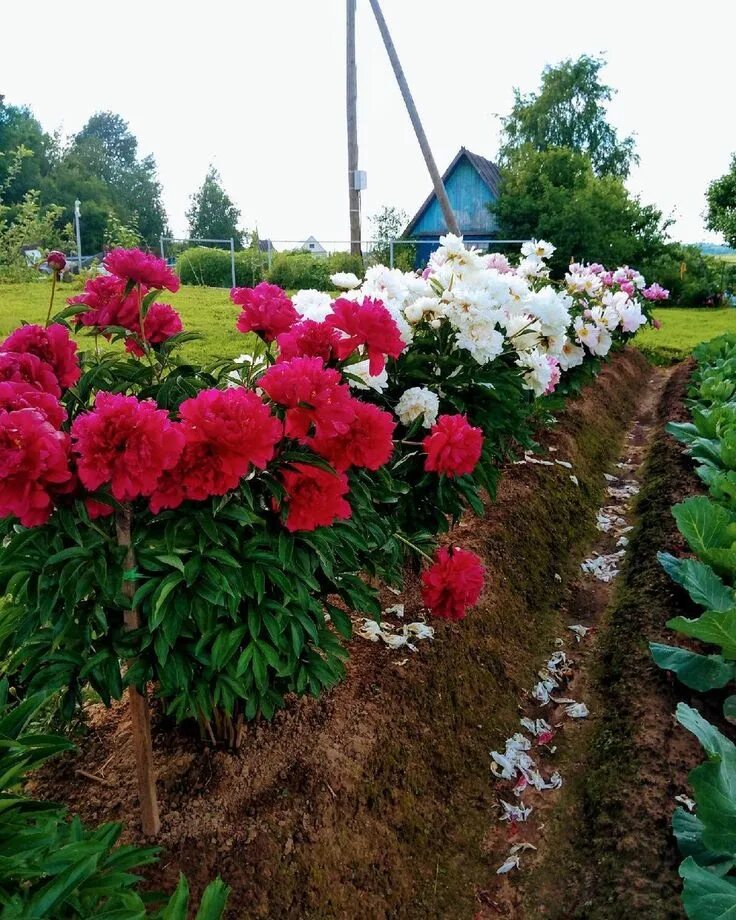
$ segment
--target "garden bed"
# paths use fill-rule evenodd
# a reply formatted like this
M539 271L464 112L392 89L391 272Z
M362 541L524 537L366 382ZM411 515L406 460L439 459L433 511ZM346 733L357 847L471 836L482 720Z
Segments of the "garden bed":
M218 872L231 887L230 916L327 917L353 916L382 917L470 916L475 911L475 889L489 875L489 859L481 845L496 794L489 777L489 744L515 730L518 698L555 633L558 605L579 562L577 554L591 536L604 485L601 473L617 455L621 439L651 373L640 353L630 350L616 357L542 439L557 451L550 455L573 466L519 465L505 472L497 501L484 520L469 518L460 524L463 544L479 553L488 567L488 586L480 606L463 623L439 626L434 644L422 643L418 652L396 651L354 639L346 681L320 701L296 700L271 723L250 725L243 748L237 756L204 746L197 738L178 733L159 714L153 726L163 826L159 840L166 853L150 879L153 886L170 888L182 869L198 891ZM32 793L62 801L89 822L124 820L129 839L136 839L138 818L134 763L124 704L109 710L92 708L89 733L76 756L57 761L32 781ZM402 598L386 593L386 606L403 601L407 620L417 619L420 598L411 577Z

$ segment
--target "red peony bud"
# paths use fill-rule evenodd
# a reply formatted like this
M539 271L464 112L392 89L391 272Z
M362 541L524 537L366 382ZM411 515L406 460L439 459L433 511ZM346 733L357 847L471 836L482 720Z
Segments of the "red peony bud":
M51 269L56 272L62 272L66 265L66 257L61 251L50 251L46 260Z

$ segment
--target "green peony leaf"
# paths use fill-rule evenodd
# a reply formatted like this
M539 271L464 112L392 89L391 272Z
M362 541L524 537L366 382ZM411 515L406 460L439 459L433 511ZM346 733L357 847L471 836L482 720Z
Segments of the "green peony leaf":
M722 878L697 864L693 858L689 857L681 864L679 872L684 882L682 900L687 916L691 920L736 920L736 883L728 878Z
M680 648L657 643L650 643L649 648L655 663L661 668L673 671L681 682L692 689L702 692L723 687L736 676L736 665L726 661L719 655L706 656Z
M712 568L699 560L690 558L677 558L668 553L660 552L657 557L664 570L672 579L686 590L694 602L700 604L709 610L720 611L730 610L734 605L736 598L735 592L724 584Z
M721 612L710 610L705 612L698 619L688 619L681 616L669 620L666 625L671 629L699 640L708 643L721 647L723 656L728 659L736 659L736 609Z

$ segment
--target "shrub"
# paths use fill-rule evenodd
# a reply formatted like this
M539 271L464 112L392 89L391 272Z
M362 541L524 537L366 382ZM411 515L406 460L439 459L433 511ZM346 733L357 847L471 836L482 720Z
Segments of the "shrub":
M278 253L273 257L272 266L268 274L269 281L287 290L304 289L314 289L322 291L327 291L332 289L329 275L337 269L331 269L327 258L316 257L300 251Z
M348 273L353 273L360 277L363 272L363 258L359 255L346 252L336 252L328 255L327 262L330 275L341 272Z
M197 247L184 250L178 255L176 261L176 269L182 284L228 288L232 287L232 274L231 255L229 250L205 247ZM266 262L264 254L257 250L248 249L235 252L236 286L246 286L258 284L265 276Z
M724 292L733 292L736 287L736 266L721 259L703 254L698 246L670 243L665 246L660 254L646 263L641 269L647 274L656 276L659 282L670 291L670 301L673 305L694 306L718 305L723 299Z

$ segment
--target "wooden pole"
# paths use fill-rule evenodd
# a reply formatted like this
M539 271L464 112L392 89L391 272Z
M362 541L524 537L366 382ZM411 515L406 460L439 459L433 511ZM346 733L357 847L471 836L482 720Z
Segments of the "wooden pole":
M361 256L360 193L355 187L355 174L358 168L357 102L357 75L355 21L356 17L356 0L346 0L346 97L349 201L350 253Z
M449 232L460 236L459 228L441 177L434 159L415 104L378 0L369 0L391 63L429 172L431 177L435 193L443 213Z
M128 692L133 744L135 754L138 788L143 832L148 836L156 836L160 829L160 821L156 791L153 758L150 713L147 697L131 685ZM118 545L128 548L124 562L124 571L129 572L135 568L135 560L131 537L131 507L127 502L116 514L116 528ZM140 627L140 617L136 608L124 612L125 629L132 630ZM121 592L131 600L135 592L135 582L131 580L124 580Z

